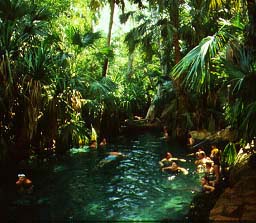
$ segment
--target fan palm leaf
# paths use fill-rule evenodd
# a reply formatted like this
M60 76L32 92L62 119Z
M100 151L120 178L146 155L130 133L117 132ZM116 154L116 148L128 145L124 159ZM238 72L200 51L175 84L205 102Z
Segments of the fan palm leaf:
M205 92L209 88L212 77L211 76L211 66L212 58L216 57L219 52L223 49L224 45L227 41L227 39L223 33L219 33L216 35L207 37L202 40L199 45L192 49L186 56L182 58L180 62L172 69L171 74L176 78L180 78L186 71L187 73L184 79L184 84L190 89L196 89L201 92Z
M117 85L112 81L108 78L107 77L103 77L100 81L95 80L95 81L91 83L89 91L91 95L97 95L103 98L105 98L112 92L116 89L117 89Z
M206 92L206 90L210 88L210 85L214 77L212 71L214 71L213 66L215 58L220 58L223 53L226 49L227 44L232 40L237 40L237 38L229 33L235 33L243 31L244 26L239 21L239 15L233 18L229 21L222 19L219 22L221 26L218 32L211 36L208 36L202 39L198 46L195 47L183 57L179 63L175 65L170 74L175 78L179 78L183 79L183 84L190 89L196 90L199 92Z
M255 60L253 52L251 50L241 46L238 48L234 47L236 49L233 54L235 54L232 56L236 59L233 61L222 61L224 62L226 71L229 76L230 82L233 86L233 94L238 93L242 95L244 95L240 93L246 89L247 92L256 87L254 79L256 75L255 69L254 66L254 60ZM256 99L256 95L253 90L250 95L250 96L254 96L255 100ZM252 86L249 89L248 86ZM245 96L244 99L246 100Z

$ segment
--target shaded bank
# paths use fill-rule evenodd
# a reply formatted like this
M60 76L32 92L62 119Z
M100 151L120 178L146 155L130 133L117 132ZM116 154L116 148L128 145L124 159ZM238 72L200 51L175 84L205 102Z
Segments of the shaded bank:
M226 186L227 186L225 181L222 181L218 188L213 192L208 194L202 192L198 194L194 197L190 207L190 210L188 216L189 222L193 223L197 223L200 222L205 223L209 222L209 217L211 210L214 206L218 200L220 196L223 192Z
M255 174L256 162L256 154L254 150L249 153L240 153L237 158L236 163L230 171L230 182L228 186L225 190L220 196L210 213L209 219L213 222L227 221L228 222L256 222L256 178Z

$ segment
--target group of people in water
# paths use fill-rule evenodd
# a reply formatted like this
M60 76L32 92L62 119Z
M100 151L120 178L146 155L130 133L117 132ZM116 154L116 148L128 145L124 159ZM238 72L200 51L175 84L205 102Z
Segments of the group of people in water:
M181 172L186 175L188 174L188 170L184 168L177 165L177 161L186 162L186 160L185 159L181 159L174 157L173 156L170 152L167 152L166 155L166 157L162 159L159 163L161 167L161 170L164 171L168 172L175 173Z
M211 149L210 156L207 156L205 152L202 148L199 148L197 152L195 153L197 160L196 158L195 165L196 165L198 174L202 176L201 181L202 188L204 192L208 193L209 192L213 192L220 182L221 168L220 164L221 156L220 150L213 145L212 144Z
M214 191L220 180L220 170L221 172L220 163L220 150L215 147L216 146L211 146L211 151L210 156L207 156L203 148L198 148L197 152L186 155L189 156L193 156L196 158L195 163L197 173L201 176L201 181L202 191L208 193ZM185 175L189 175L189 171L185 168L179 165L180 162L186 162L186 160L184 159L174 157L170 152L167 152L165 157L161 160L159 162L162 171L165 172L174 174L181 173ZM17 188L19 193L23 193L28 194L32 193L33 189L33 185L31 180L26 177L25 174L18 174L18 179L16 183ZM106 157L101 161L100 161L98 166L101 167L110 162L111 162L117 158L126 156L120 152L108 152ZM104 137L98 145L96 140L92 140L89 146L89 148L93 150L98 148L102 148L106 146L108 141ZM189 135L187 144L189 148L194 142L193 138ZM167 128L164 127L164 138L169 138Z
M195 163L196 167L196 171L201 178L200 180L203 192L209 193L215 190L218 185L220 181L220 174L221 170L220 161L221 157L220 150L213 145L211 147L211 151L209 156L207 156L203 148L199 147L197 152L186 155L189 156L194 156L196 159ZM161 167L161 170L170 173L178 173L180 172L187 176L188 170L180 166L177 162L181 161L182 162L186 162L186 159L181 159L174 157L170 152L166 152L166 157L162 159L159 163ZM187 135L187 148L193 149L195 141L192 136L189 132ZM168 129L165 125L163 128L163 139L169 139Z
M206 193L209 193L215 190L215 187L219 184L220 180L220 170L221 172L220 163L220 150L214 146L211 146L211 151L210 156L207 156L205 152L202 148L198 148L198 151L194 153L189 154L186 156L195 156L196 160L195 161L196 171L199 175L201 177L201 181L202 191ZM187 160L174 157L173 156L170 152L167 152L165 157L160 161L159 162L161 169L164 172L175 174L180 173L186 175L189 173L187 169L179 165L178 162L187 162L185 161Z

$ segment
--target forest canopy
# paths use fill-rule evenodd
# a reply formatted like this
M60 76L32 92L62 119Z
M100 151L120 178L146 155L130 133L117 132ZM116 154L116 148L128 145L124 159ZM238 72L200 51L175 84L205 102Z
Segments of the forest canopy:
M251 139L256 135L256 127L254 123L256 116L256 2L252 0L235 1L231 0L169 0L163 1L147 0L53 0L0 0L0 160L5 160L9 157L20 160L47 150L62 153L72 147L89 144L91 125L96 129L100 137L118 135L120 127L126 119L131 119L135 116L145 118L149 121L159 120L173 130L173 136L189 130L206 129L213 132L228 126L237 131L238 138ZM107 34L98 29L103 8L107 8L108 15L104 25L107 29ZM118 23L120 27L129 21L130 31L120 29L113 35L113 26Z

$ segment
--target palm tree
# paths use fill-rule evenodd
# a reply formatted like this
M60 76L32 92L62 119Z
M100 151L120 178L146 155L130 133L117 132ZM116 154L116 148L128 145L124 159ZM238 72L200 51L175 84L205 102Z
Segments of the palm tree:
M0 72L1 86L3 90L3 94L1 96L3 100L4 108L1 112L0 118L3 123L8 123L8 131L5 131L4 138L13 140L8 140L11 145L9 147L14 149L17 152L23 153L26 147L27 142L29 141L34 133L39 110L38 110L41 99L41 90L40 77L43 71L36 69L41 66L41 58L36 65L31 63L31 58L34 58L34 45L38 45L39 43L38 39L43 35L47 34L47 27L46 22L49 17L48 11L43 8L40 8L28 1L13 0L0 1L0 15L1 19L0 24L2 31L0 35L0 47L2 51L2 59L1 57L2 68ZM38 76L34 79L29 74L34 71ZM30 47L32 48L31 53L31 57L27 57ZM23 69L26 62L29 62L27 69Z
M110 8L109 15L109 20L108 29L107 40L106 44L109 49L111 46L112 30L113 26L115 9L115 5L121 6L122 10L124 10L125 5L124 0L111 0L103 1L103 3L97 0L91 0L91 8L96 11L101 9L101 7L107 3L108 3ZM102 70L102 77L106 77L108 70L108 68L109 58L105 58Z
M107 42L107 46L110 47L111 45L111 39L112 33L113 21L115 9L115 5L116 1L114 0L109 0L110 12L109 25L108 29ZM104 61L103 69L102 72L102 76L105 77L106 77L108 69L108 65L109 61L107 57Z
M218 32L211 36L206 37L194 48L176 65L172 71L172 75L177 78L187 72L186 76L184 78L185 86L192 90L200 92L205 92L211 89L212 83L220 82L225 85L231 84L233 96L232 97L236 99L226 107L232 110L226 111L231 119L231 123L235 128L238 123L240 127L240 133L245 137L251 138L256 133L255 128L251 123L252 119L255 118L255 94L250 90L256 87L251 85L256 82L251 81L255 76L255 54L253 54L254 48L250 44L252 43L246 39L249 37L254 38L253 33L247 32L239 16L236 16L231 22L223 20L222 25ZM248 10L248 15L251 16L248 25L252 30L255 29L255 22L251 15L255 15L255 10ZM241 42L242 38L236 38L233 34L237 36L243 37L245 32L246 40ZM238 110L237 109L239 103L242 107ZM222 57L226 51L226 58ZM236 120L239 114L240 121ZM251 46L249 50L248 46ZM234 113L231 112L233 109Z

